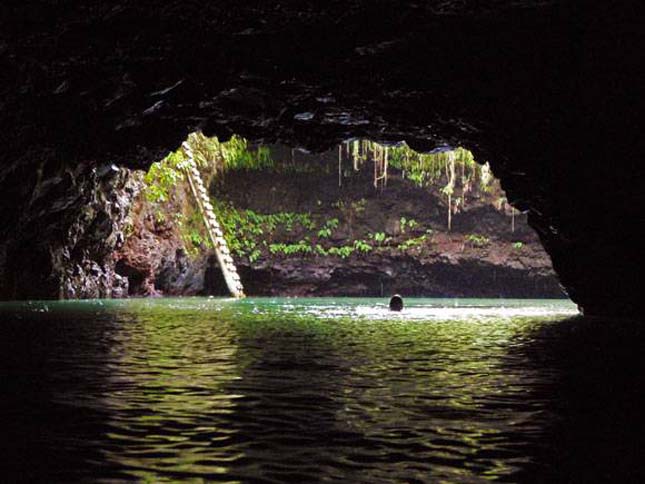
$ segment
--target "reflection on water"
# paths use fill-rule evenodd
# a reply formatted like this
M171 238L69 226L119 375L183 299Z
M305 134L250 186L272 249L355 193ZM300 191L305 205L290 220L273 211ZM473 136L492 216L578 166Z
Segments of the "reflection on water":
M2 424L10 443L4 467L7 477L39 480L134 479L156 481L198 478L216 481L312 482L322 480L353 482L461 482L492 478L515 480L575 477L577 452L571 449L583 426L575 412L580 393L565 394L566 385L582 386L579 378L572 384L568 379L588 363L570 359L571 334L585 334L581 352L597 351L587 330L595 325L577 317L574 306L565 301L409 300L403 314L388 313L386 301L359 299L251 299L240 301L209 299L183 299L14 304L0 306L1 374L7 390L1 400ZM620 447L623 460L628 459L633 439ZM597 383L597 391L613 377L605 374ZM586 456L598 450L587 443Z

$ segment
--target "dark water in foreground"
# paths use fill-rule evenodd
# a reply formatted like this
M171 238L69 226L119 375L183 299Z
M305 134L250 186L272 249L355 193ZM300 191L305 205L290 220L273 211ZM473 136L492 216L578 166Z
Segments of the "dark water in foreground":
M4 440L0 461L3 480L69 481L92 480L294 482L469 482L492 479L511 481L604 481L639 478L641 465L643 382L639 368L643 336L640 324L587 320L576 316L575 306L566 301L413 300L402 314L389 314L382 299L252 299L241 301L206 299L178 299L16 304L0 304L0 422Z

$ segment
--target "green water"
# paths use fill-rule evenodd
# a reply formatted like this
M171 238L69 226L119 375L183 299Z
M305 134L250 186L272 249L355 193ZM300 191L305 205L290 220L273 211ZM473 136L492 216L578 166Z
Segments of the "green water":
M408 299L402 313L390 313L384 299L194 299L5 303L0 306L3 365L5 433L12 438L12 461L7 475L38 479L139 479L157 482L184 479L254 482L405 482L464 481L515 476L546 466L540 457L549 451L545 436L557 419L547 391L557 380L553 367L539 362L543 330L577 314L570 301Z

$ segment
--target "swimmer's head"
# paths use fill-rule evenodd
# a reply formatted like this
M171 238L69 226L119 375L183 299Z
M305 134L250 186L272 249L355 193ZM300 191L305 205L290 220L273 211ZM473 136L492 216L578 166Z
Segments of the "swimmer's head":
M391 297L389 305L389 309L392 311L401 311L403 308L403 300L401 296L397 294L396 294Z

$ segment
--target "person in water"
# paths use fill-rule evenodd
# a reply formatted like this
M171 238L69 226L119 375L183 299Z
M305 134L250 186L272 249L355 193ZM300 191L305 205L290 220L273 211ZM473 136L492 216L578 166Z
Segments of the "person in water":
M397 294L396 294L391 297L389 304L389 307L390 311L401 311L403 308L403 300L401 296Z

